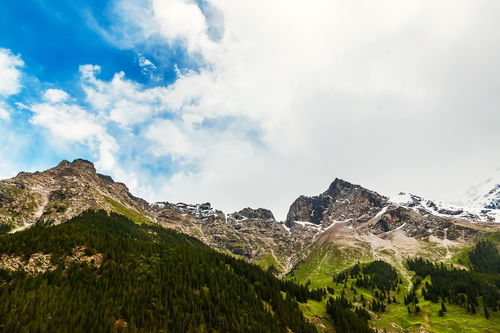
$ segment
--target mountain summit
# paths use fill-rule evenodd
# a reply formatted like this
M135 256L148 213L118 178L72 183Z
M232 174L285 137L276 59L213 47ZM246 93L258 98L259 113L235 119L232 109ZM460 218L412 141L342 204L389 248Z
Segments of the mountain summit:
M387 202L387 198L364 188L359 185L352 184L344 180L336 178L325 192L319 195L310 197L302 195L297 199L292 204L287 215L286 224L290 227L296 222L308 222L326 227L334 221L344 221L350 219L357 219L360 221L366 221L377 213Z
M479 208L492 209L496 209L500 210L500 167L489 177L483 181L469 188L467 192L468 201L468 205Z
M4 225L8 225L12 228L23 228L34 223L45 224L58 224L78 215L84 211L91 209L124 210L132 210L138 214L147 216L146 208L147 204L144 200L134 197L129 191L125 184L114 181L111 177L97 173L93 164L89 160L77 159L72 162L62 161L55 167L45 171L32 173L20 172L16 177L0 181L0 190L1 196L0 217Z

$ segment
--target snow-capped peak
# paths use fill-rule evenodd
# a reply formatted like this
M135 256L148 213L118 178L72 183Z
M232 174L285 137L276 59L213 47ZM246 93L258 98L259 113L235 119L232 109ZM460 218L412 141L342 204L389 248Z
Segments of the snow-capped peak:
M480 208L493 209L500 209L500 167L492 175L486 179L469 188L466 193L468 206Z

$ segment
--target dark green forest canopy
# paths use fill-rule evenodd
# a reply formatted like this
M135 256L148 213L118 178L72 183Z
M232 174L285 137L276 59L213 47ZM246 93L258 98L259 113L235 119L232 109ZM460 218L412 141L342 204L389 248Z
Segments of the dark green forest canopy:
M60 332L159 331L170 332L286 332L290 329L295 332L316 332L315 328L305 320L296 300L311 298L308 289L289 281L284 282L256 266L217 252L191 237L156 226L138 225L119 215L99 211L85 213L64 224L47 228L35 227L15 234L0 236L0 255L22 257L26 262L34 254L50 254L52 268L38 274L31 274L21 271L0 270L0 331L11 332L21 331ZM75 257L75 249L83 249L88 257L100 255L99 263L70 259Z
M396 269L391 265L381 260L378 260L367 263L358 263L351 267L337 274L333 277L333 281L339 284L344 284L344 289L340 296L329 298L326 305L326 311L332 319L337 333L372 333L376 331L369 327L369 321L371 317L367 309L374 313L386 312L387 304L389 304L394 300L394 296L391 297L390 292L395 292L401 282L401 280ZM358 307L345 297L345 291L350 280L350 289L355 292L357 288L362 288L366 290L371 290L373 297L369 305L365 302L363 298L359 298ZM354 300L356 297L354 293Z
M445 265L442 262L438 264L422 258L407 259L407 265L410 270L414 271L420 281L426 277L430 277L430 283L426 282L422 289L423 298L434 302L445 301L465 307L469 313L475 314L479 306L487 307L496 312L500 310L500 275L498 272L498 265L500 265L500 258L497 250L494 244L488 241L482 241L475 245L469 254L471 261L471 269L467 270Z
M369 263L361 264L359 263L350 268L343 271L334 276L333 280L338 283L345 283L349 277L356 279L356 286L360 287L373 289L375 288L387 292L396 288L399 283L401 282L396 269L389 264L381 260L377 260Z
M470 253L469 256L471 263L473 269L478 272L488 273L495 274L500 274L500 255L495 244L493 242L486 240L478 243Z

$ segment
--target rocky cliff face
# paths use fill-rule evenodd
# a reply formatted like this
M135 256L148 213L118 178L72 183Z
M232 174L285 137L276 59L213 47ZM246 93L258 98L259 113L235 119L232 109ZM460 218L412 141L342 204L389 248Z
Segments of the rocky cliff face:
M149 212L156 222L166 227L175 229L198 238L214 248L232 253L251 261L264 261L267 265L271 264L281 270L289 270L291 263L286 254L290 252L291 246L289 232L283 224L275 220L271 211L261 208L257 209L247 208L226 216L222 211L212 208L209 203L199 204L172 203L162 202L150 205Z
M261 208L256 209L248 208L250 207L242 209L238 212L237 212L230 214L230 218L231 217L237 220L252 219L270 220L275 221L274 215L273 214L270 210Z
M340 179L335 179L328 189L320 195L311 197L301 196L291 205L286 222L287 226L291 227L296 222L308 222L320 225L326 227L336 221L356 220L360 222L368 221L372 217L387 204L388 199L375 192L366 189L358 185L355 185Z
M460 225L451 219L432 215L422 215L410 209L404 207L388 206L379 217L365 227L365 230L368 230L374 234L379 235L393 231L400 230L405 236L415 238L421 240L425 240L434 237L444 240L459 241L468 241L477 237L479 232L477 229Z

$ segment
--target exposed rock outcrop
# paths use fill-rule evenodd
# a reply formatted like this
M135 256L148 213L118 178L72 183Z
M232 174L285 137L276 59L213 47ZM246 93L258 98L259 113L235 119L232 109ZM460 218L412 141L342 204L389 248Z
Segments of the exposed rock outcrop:
M300 196L290 207L286 222L287 226L290 227L297 221L308 222L325 226L325 227L336 221L356 220L362 222L368 221L371 218L387 204L388 199L375 192L366 189L358 185L355 185L340 179L335 179L328 189L323 193L317 196L310 197Z
M251 219L271 220L275 221L274 215L273 214L270 210L261 208L255 209L253 209L248 207L236 212L229 215L236 220Z

